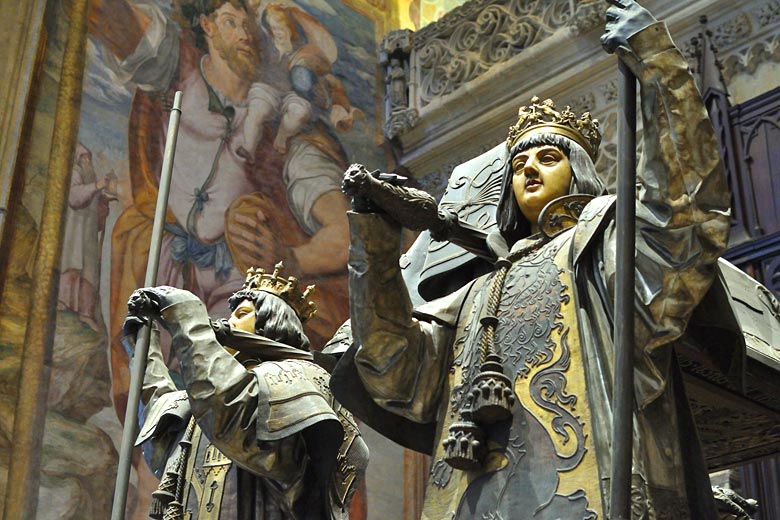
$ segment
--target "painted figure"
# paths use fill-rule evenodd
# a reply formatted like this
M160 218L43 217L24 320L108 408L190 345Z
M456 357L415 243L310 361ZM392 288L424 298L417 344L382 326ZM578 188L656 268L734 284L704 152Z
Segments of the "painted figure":
M482 237L483 256L492 259L495 269L446 297L413 310L398 264L401 227L408 212L394 210L388 199L401 190L381 182L359 167L347 171L343 189L357 198L366 197L392 215L351 212L350 284L351 322L355 345L335 369L332 386L339 396L338 375L354 373L360 387L375 404L428 432L433 457L422 518L480 518L589 519L608 518L614 346L612 341L615 261L614 197L606 196L593 164L601 140L596 120L534 97L531 105L522 107L507 140L508 153L497 211L498 230ZM716 518L715 504L671 343L685 331L689 317L712 283L718 257L727 244L729 196L712 127L686 63L663 24L632 0L615 0L607 12L607 30L601 41L609 52L617 51L641 82L644 146L637 200L635 394L633 443L632 518ZM455 214L439 214L434 233L458 226Z
M151 518L324 519L346 519L352 495L363 476L369 454L351 414L336 403L328 387L329 373L314 362L302 324L316 311L309 297L311 286L302 294L294 277L282 278L279 263L273 273L249 269L244 287L229 298L231 317L211 323L204 303L188 291L165 286L136 290L128 304L131 313L125 323L124 330L132 339L143 320L152 319L169 332L180 364L183 390L177 389L163 360L158 331L154 330L143 386L144 421L138 440L153 471L161 478L159 489L152 494Z
M270 36L271 42L268 51L268 59L287 74L278 77L278 88L290 92L293 102L283 102L282 115L274 146L283 153L287 150L289 140L301 134L300 130L310 121L321 127L329 126L340 132L349 132L356 120L364 119L363 112L352 106L342 83L330 70L338 57L338 49L332 36L320 22L297 6L272 3L258 8L261 27ZM305 110L300 104L300 99L308 102ZM323 126L323 120L328 122Z
M98 179L93 163L91 151L79 142L76 148L66 215L58 303L58 310L68 309L76 313L80 321L97 332L103 327L98 294L103 236L110 201L116 200L117 180L113 172Z
M128 295L142 283L151 228L171 93L176 89L184 91L181 120L158 280L162 283L186 288L197 294L212 312L243 282L243 271L251 265L269 264L279 258L323 289L317 298L322 311L308 326L309 333L318 344L331 335L347 313L345 271L348 235L345 211L349 205L338 187L346 160L336 138L321 128L305 127L283 155L273 148L278 120L269 120L255 148L242 155L237 151L244 142L250 90L263 91L273 97L281 92L270 81L282 72L262 60L254 22L241 0L214 0L183 3L182 13L190 30L183 30L154 3L130 4L123 0L104 0L91 3L91 31L115 58L115 71L136 88L129 119L129 156L133 204L120 215L112 234L111 333L116 340L121 325L120 309ZM121 416L129 377L126 354L115 340L112 344L112 367L115 404ZM322 255L327 246L333 254Z

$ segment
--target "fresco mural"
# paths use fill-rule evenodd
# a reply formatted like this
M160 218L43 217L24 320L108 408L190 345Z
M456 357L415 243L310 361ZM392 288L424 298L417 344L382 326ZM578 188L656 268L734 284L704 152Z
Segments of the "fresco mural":
M164 143L174 90L183 90L183 106L158 283L188 288L206 302L213 317L227 315L226 297L241 286L248 266L271 266L280 260L304 282L316 284L319 315L307 331L314 345L321 345L348 316L346 281L348 202L340 191L341 175L354 156L383 167L383 154L377 145L375 21L337 0L264 1L218 0L163 0L155 1L93 0L90 15L90 38L80 125L66 219L49 413L44 442L44 460L39 518L81 518L89 502L90 518L108 518L119 442L129 380L128 358L118 338L130 292L143 285ZM158 483L143 463L137 463L129 505L135 518L146 518L146 502ZM63 26L69 3L55 1L62 19L53 23ZM365 518L365 501L357 500L356 518ZM89 452L90 468L72 457ZM57 53L61 42L53 41L49 53ZM57 78L55 69L44 73Z

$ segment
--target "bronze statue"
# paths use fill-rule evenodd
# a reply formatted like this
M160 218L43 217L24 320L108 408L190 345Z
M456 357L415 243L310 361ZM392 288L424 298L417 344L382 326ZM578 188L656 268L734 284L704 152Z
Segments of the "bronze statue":
M140 324L149 318L169 331L182 374L179 386L174 382L162 356L158 329L153 331L142 394L144 408L142 426L138 441L151 468L162 480L152 499L151 518L347 519L350 500L366 468L368 452L351 414L335 401L328 387L329 373L315 362L315 358L301 324L317 310L308 298L313 286L301 293L296 279L280 277L281 262L271 274L261 269L249 269L244 287L229 298L230 319L210 321L203 303L189 291L168 287L138 289L129 300L130 314L125 324L126 337L133 338Z
M345 404L360 418L378 404L395 434L419 425L417 447L427 443L433 457L423 510L423 518L484 519L517 518L585 520L608 517L612 402L614 276L616 271L614 197L607 196L593 166L600 140L598 123L590 117L536 98L521 109L507 139L508 153L497 210L498 231L480 234L418 191L393 185L356 165L346 172L343 186L358 208L378 208L382 211L351 212L350 280L351 324L355 344L337 366L331 384L338 397L348 387L356 398ZM664 25L633 0L614 0L607 12L607 30L601 41L609 52L617 51L641 82L644 146L637 200L635 378L634 393L632 517L713 519L717 513L671 343L684 332L691 314L712 283L728 235L729 196L712 127L686 63ZM446 297L413 309L398 263L401 226L430 229L434 238L450 240L492 262L492 270Z

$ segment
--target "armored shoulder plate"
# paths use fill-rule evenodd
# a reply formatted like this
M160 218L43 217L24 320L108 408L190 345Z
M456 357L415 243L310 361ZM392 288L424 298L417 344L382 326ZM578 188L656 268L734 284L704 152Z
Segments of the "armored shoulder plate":
M329 388L329 374L322 368L314 363L302 360L265 361L253 369L261 388L260 394L269 396L267 400L262 400L258 404L257 441L270 441L282 439L299 432L321 421L340 421L332 408L333 398Z

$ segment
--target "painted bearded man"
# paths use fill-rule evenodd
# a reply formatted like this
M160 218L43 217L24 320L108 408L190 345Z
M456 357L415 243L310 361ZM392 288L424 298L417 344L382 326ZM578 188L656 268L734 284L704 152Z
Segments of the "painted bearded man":
M158 490L152 494L151 518L191 518L264 520L347 519L350 500L366 469L368 452L351 414L335 401L328 387L329 373L314 362L302 324L315 310L307 292L301 293L294 278L281 278L281 263L272 274L250 269L244 287L229 299L231 318L211 323L204 304L190 292L170 287L138 289L130 299L125 331L132 338L143 319L152 318L172 335L172 346L180 362L182 383L177 388L163 360L157 330L153 334L142 392L144 419L137 443L142 445L147 462L161 481Z
M507 141L508 155L497 213L498 230L483 237L484 255L493 258L494 270L448 296L413 310L398 264L402 212L393 211L385 195L394 191L359 168L347 171L343 187L348 194L368 199L393 217L369 212L351 212L350 278L351 322L355 346L340 362L331 385L340 396L335 377L352 369L372 403L431 432L433 458L422 518L576 520L608 518L614 350L612 314L616 265L614 197L606 196L592 164L600 141L597 123L587 114L580 117L535 98L530 106L523 107ZM641 82L644 147L637 200L635 388L633 431L632 518L716 519L709 481L684 393L680 372L670 343L684 332L690 315L712 283L717 259L727 242L729 197L712 128L686 63L663 24L635 2L623 0L607 10L607 30L601 41L608 51L617 50Z
M296 132L280 154L273 145L280 122L278 112L265 121L261 139L256 134L250 149L239 152L246 142L253 97L265 99L273 106L281 104L310 107L309 101L271 84L288 73L260 59L263 51L256 36L257 29L242 0L181 1L181 13L168 16L158 3L123 0L96 0L90 3L90 30L106 51L111 66L134 93L129 115L128 156L133 203L122 211L112 231L111 274L111 356L113 397L119 416L123 416L129 379L128 360L118 340L126 297L142 283L147 249L150 239L170 101L175 90L183 91L181 118L158 277L162 284L186 288L199 296L212 313L242 284L244 271L252 265L269 265L281 257L290 268L321 287L317 297L321 311L306 327L316 343L330 336L347 313L345 274L348 229L345 213L349 204L340 191L341 176L348 163L338 139L307 110ZM333 254L321 254L328 246Z

